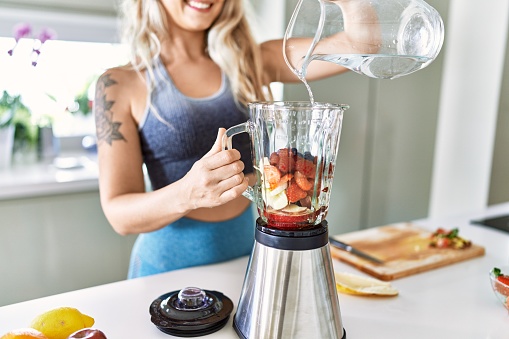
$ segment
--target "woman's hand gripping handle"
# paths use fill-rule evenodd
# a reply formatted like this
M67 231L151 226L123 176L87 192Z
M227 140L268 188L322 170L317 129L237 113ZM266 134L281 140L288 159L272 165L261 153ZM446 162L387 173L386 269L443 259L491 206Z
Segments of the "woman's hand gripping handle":
M233 126L226 131L222 138L222 149L231 150L232 148L232 140L233 136L244 132L249 134L252 139L252 125L250 121L246 121L248 122L243 123ZM255 202L254 191L252 187L248 186L246 190L241 194L245 197L251 200L251 201ZM257 169L255 163L255 170Z

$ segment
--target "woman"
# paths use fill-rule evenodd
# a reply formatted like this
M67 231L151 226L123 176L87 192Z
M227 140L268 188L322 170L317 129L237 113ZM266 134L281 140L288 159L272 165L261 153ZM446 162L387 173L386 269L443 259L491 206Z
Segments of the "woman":
M272 99L267 86L272 82L295 82L299 81L284 62L281 39L257 45L252 37L243 10L242 0L126 0L125 35L131 54L130 65L107 70L97 82L95 109L98 143L101 203L106 216L118 234L139 234L133 249L129 271L129 279L181 268L229 260L250 253L253 243L255 217L249 201L241 195L253 178L249 141L236 136L237 143L232 150L222 150L221 139L225 129L248 119L246 107L247 102ZM307 79L311 80L334 74L329 70L317 67L308 69ZM152 190L145 190L143 163L151 180ZM345 70L336 68L336 74Z

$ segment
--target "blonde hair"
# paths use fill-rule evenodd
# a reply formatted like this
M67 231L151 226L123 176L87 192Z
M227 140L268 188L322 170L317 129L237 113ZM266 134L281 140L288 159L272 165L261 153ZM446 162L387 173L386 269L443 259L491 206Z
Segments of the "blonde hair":
M225 73L229 78L234 96L237 102L243 105L253 101L267 100L271 98L270 88L264 86L262 63L260 49L253 36L245 16L243 0L225 0L222 11L207 33L207 48L210 57ZM131 66L138 71L147 70L149 77L154 80L153 67L154 61L161 53L161 42L167 39L171 33L170 28L166 19L165 9L160 0L124 0L122 13L123 21L123 41L129 46Z

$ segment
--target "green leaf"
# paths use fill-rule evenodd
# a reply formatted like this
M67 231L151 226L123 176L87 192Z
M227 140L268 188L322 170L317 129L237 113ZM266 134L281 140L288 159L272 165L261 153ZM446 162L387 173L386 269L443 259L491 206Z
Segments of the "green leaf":
M452 229L449 233L447 237L451 239L452 239L457 237L459 233L459 229L457 228L453 228L455 229Z

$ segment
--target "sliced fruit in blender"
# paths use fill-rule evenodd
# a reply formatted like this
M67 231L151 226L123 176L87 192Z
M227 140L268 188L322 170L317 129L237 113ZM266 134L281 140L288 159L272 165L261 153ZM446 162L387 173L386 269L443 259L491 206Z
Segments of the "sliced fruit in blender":
M277 195L283 192L286 196L286 193L284 193L285 189L288 187L288 183L286 182L280 182L276 187L272 188L269 187L267 190L267 194L273 196Z
M276 194L278 194L281 190L281 188L286 189L288 186L288 182L292 179L293 175L288 173L288 174L283 175L279 181L276 185L269 184L266 188L269 188L273 195Z
M273 152L273 154L272 152L269 158L269 163L272 165L277 166L279 162L279 154L278 156L277 152Z
M289 202L296 202L306 197L307 196L307 192L301 189L297 183L293 180L292 180L289 185L286 191L286 193Z
M267 194L267 202L266 200L267 205L271 206L273 209L278 210L285 208L288 204L288 200L286 194L283 189L279 194L271 195L273 194Z
M264 168L264 175L267 182L269 183L270 187L276 187L279 182L281 178L281 174L279 170L274 166L270 165L265 165Z
M312 189L313 187L313 182L309 180L308 179L305 175L298 171L295 171L294 174L295 181L300 188L305 191L308 191Z
M307 211L309 211L308 208L294 204L289 204L281 210L282 212L291 213L301 213Z
M293 153L287 149L283 149L279 151L278 152L278 161L277 166L279 170L283 173L289 173L293 171L295 167L295 160L293 156Z
M311 197L309 196L313 193L311 190L311 194L308 191L308 196L300 200L299 201L300 206L308 208L311 208Z
M263 199L266 206L266 210L265 215L269 224L274 227L279 228L284 228L295 227L295 224L300 224L304 227L313 223L321 209L317 209L317 211L312 211L311 198L314 192L321 193L314 189L315 184L316 167L313 157L309 154L307 159L295 149L283 148L260 160L260 167L256 169L262 174ZM316 184L320 186L320 180L317 180Z
M316 168L315 164L311 161L307 160L303 158L298 158L295 163L295 170L300 172L309 178L314 178L315 176L315 172Z
M270 225L275 226L279 225L284 227L285 226L280 224L286 224L295 226L295 224L307 222L314 214L309 212L305 213L286 213L276 210L272 211L267 211L266 216Z

